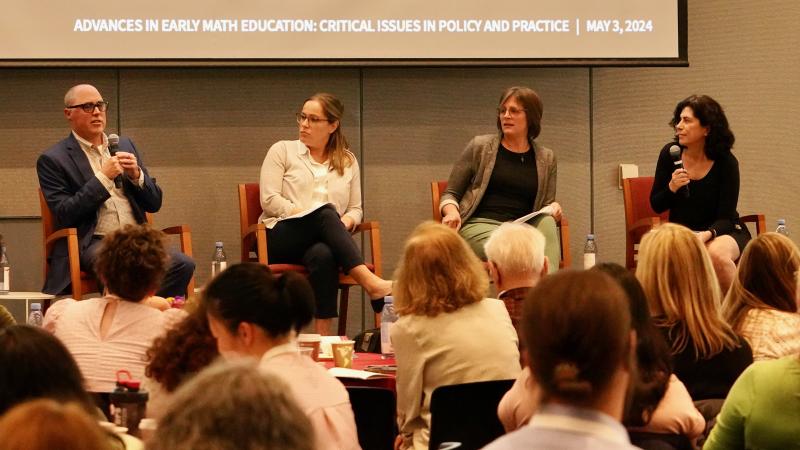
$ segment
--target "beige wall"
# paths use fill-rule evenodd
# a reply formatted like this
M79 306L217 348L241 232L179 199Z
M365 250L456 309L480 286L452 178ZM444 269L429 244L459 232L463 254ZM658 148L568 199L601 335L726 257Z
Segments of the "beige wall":
M276 140L296 137L293 114L307 95L320 90L332 91L344 100L347 110L343 126L363 166L365 217L382 222L385 273L391 274L405 238L417 223L430 218L429 180L446 178L452 162L472 135L493 132L496 101L502 88L515 84L530 85L541 93L545 106L541 142L555 151L559 162L558 197L571 223L573 258L578 265L583 241L593 219L602 260L624 262L624 222L621 191L617 189L616 172L618 163L638 163L642 176L653 172L658 149L672 136L666 125L676 101L692 93L708 93L724 105L737 138L735 149L742 171L740 213L764 212L771 228L778 217L786 217L791 230L800 233L795 167L800 139L793 122L800 114L800 62L795 48L800 39L794 20L800 16L800 5L788 0L763 2L756 8L751 2L714 0L689 4L689 68L494 68L192 69L0 69L0 231L9 241L17 289L37 290L41 283L40 229L37 222L18 217L39 215L34 165L39 152L68 134L61 110L63 92L75 82L93 82L112 103L108 128L132 137L166 193L163 211L156 216L157 225L188 223L193 229L198 282L207 280L214 240L224 240L229 258L237 262L239 253L236 183L255 182L267 147ZM351 333L361 328L362 310L354 307L349 319ZM590 163L593 159L594 183L590 183Z

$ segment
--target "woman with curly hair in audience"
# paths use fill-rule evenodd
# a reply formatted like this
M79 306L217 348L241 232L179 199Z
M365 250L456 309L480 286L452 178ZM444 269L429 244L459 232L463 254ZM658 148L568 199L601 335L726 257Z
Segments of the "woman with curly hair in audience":
M654 323L664 335L671 350L674 373L686 386L694 400L724 398L736 379L753 360L751 348L745 340L736 334L724 319L721 312L721 291L706 248L689 228L673 223L666 223L647 233L641 241L636 276L641 283L650 304L650 310L654 317Z
M418 226L406 242L397 273L394 295L395 309L400 317L391 329L391 337L397 360L397 403L399 432L397 447L404 449L426 450L429 444L431 396L436 387L462 383L515 378L520 371L517 335L504 304L501 300L485 298L488 286L488 277L480 261L464 240L453 229L441 224L427 222Z
M210 330L205 310L201 306L191 305L196 309L163 335L155 339L152 346L147 351L148 363L145 370L146 376L144 386L149 393L149 399L147 407L147 416L156 418L160 417L164 409L169 405L172 393L185 381L212 363L219 355L216 346L216 341Z
M104 237L95 264L95 271L107 288L103 297L77 301L69 299L56 302L47 312L46 323L74 356L85 378L87 391L105 393L113 391L116 385L116 372L121 369L127 369L135 380L144 378L145 361L144 357L154 338L161 334L178 317L183 317L184 312L174 309L163 312L145 303L154 294L166 271L167 256L163 241L163 233L146 225L128 225Z
M773 359L792 354L800 353L800 317L796 292L797 275L800 268L800 250L788 237L775 233L765 233L752 240L745 249L739 262L738 270L723 304L723 311L726 319L735 332L745 337L753 348L754 360Z

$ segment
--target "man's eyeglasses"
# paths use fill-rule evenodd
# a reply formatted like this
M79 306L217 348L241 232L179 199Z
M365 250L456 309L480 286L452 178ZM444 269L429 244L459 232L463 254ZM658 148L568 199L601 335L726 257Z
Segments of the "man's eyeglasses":
M301 125L304 121L308 121L309 125L315 125L322 122L329 122L329 119L321 118L313 116L305 115L307 114L300 112L302 113L296 113L296 119L298 124Z
M88 102L90 103L85 103L77 105L67 106L66 109L72 109L81 108L84 112L89 113L93 113L96 107L100 112L106 112L109 103L105 101L99 101L95 103Z
M523 109L519 109L514 107L508 108L503 108L505 107L501 108L497 108L497 112L499 116L503 116L507 113L512 116L517 116L521 114L527 110Z

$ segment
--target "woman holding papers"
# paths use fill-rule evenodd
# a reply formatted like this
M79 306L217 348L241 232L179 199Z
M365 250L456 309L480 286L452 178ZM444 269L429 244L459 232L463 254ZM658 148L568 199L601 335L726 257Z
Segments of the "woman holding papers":
M202 299L211 332L216 339L218 352L226 359L257 358L260 370L275 375L288 385L290 393L313 426L317 450L360 450L353 411L347 392L341 383L309 357L299 353L295 338L297 332L311 322L313 310L313 292L304 277L294 272L288 272L276 278L264 264L243 263L231 266L213 279L205 289Z
M349 150L347 141L340 126L344 108L342 102L332 94L318 93L308 98L296 116L299 129L299 140L279 141L270 148L263 163L260 176L261 220L267 227L269 259L271 263L303 264L307 269L316 300L316 329L319 334L330 334L331 319L337 315L336 304L339 267L354 278L368 293L377 312L381 310L383 297L391 292L391 282L376 276L366 266L360 251L349 233L363 219L359 167L356 158Z
M528 87L511 87L501 95L497 113L497 134L477 136L470 141L451 171L447 188L441 197L440 208L442 215L442 223L456 229L481 259L486 259L483 246L494 229L504 222L516 220L534 211L544 212L526 221L544 233L547 243L545 252L548 258L551 271L557 270L560 257L560 249L556 224L562 213L560 205L555 201L557 166L553 151L536 143L535 139L540 134L543 105L537 93Z

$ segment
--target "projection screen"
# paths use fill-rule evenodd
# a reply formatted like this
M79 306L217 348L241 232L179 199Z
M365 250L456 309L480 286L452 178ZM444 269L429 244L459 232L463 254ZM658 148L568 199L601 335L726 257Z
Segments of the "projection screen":
M51 0L28 0L8 5L0 19L0 65L96 64L227 63L298 65L380 65L561 64L615 65L620 64L665 65L686 65L686 0L508 0L500 3L483 0L317 0L295 1L259 0L123 0L55 2Z

